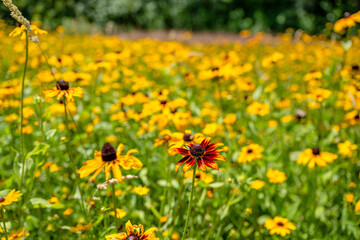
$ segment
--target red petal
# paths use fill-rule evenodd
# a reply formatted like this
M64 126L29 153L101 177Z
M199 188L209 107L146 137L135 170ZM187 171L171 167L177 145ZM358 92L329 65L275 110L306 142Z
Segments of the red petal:
M224 144L220 142L218 143L213 143L207 146L206 149L207 151L211 151L215 149L224 145Z
M175 166L175 171L177 172L179 167L185 162L188 160L189 160L190 156L186 156L183 158L178 162L177 163Z
M206 171L206 167L202 158L199 158L197 161L197 162L199 169L205 172Z
M168 150L170 156L176 155L177 154L186 155L190 155L189 151L188 149L180 148L171 148L173 149L169 149L169 152Z
M191 168L195 163L196 162L196 158L192 158L184 164L183 168L183 172L185 172Z
M207 166L213 169L218 170L219 170L219 167L218 166L214 161L210 160L204 160L204 162L206 165Z
M206 154L203 158L207 160L220 161L226 161L225 157L219 154Z
M205 148L207 147L212 139L209 137L207 137L204 139L203 140L200 144L201 145Z

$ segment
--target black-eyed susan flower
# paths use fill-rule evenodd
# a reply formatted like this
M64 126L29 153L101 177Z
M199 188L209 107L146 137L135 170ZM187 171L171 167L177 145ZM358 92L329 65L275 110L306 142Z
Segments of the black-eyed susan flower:
M70 84L62 79L60 81L56 82L56 87L44 91L45 97L46 98L51 98L56 97L59 101L64 95L68 101L70 102L74 100L74 97L82 97L84 96L84 92L82 88L78 87L74 88L70 88Z
M22 192L21 194L20 191L17 191L14 189L15 190L11 190L6 197L0 197L0 208L4 206L6 206L10 205L14 202L17 202L19 197L22 196Z
M263 157L262 152L264 151L263 147L257 144L251 144L249 145L244 147L243 146L238 158L238 160L237 158L238 163L243 164L248 162L252 162L254 160L259 159Z
M184 157L177 163L175 167L176 172L180 166L180 165L184 164L183 169L184 173L191 168L196 162L200 170L206 171L206 166L218 170L219 168L217 164L213 161L225 161L225 157L219 154L223 150L216 148L223 146L223 143L215 143L209 144L211 140L211 137L207 137L199 144L192 144L186 145L186 148L173 148L169 150L170 157L176 154L184 155Z
M292 223L286 218L284 218L276 216L272 219L267 219L265 222L265 227L268 231L269 229L271 235L275 234L283 236L289 235L290 234L290 230L296 230L296 226Z
M7 237L8 240L20 240L24 238L29 236L30 234L28 233L26 227L25 229L21 228L17 230L12 230L8 236ZM2 240L4 240L7 238L3 237Z
M106 240L158 240L160 239L156 237L155 233L157 230L157 228L153 227L149 229L146 231L144 231L144 227L141 225L132 225L130 221L130 220L126 223L125 227L127 232L118 233L109 235L106 236Z
M316 165L320 167L326 167L327 162L328 163L332 163L337 157L337 155L329 152L321 152L319 148L315 147L311 149L309 148L299 154L298 158L297 163L305 165L308 164L309 169L313 169Z
M21 38L22 40L26 38L26 27L23 25L21 24L15 28L9 35L11 37L15 37L20 36L20 40ZM37 36L48 34L46 33L48 32L39 28L35 25L30 25L33 33L34 34Z
M272 183L283 183L287 178L284 172L278 171L280 170L270 168L267 172L266 175L269 178L269 182Z
M142 167L141 161L137 158L133 156L130 156L130 154L139 152L134 149L129 150L126 155L121 155L122 150L124 149L124 145L122 144L119 145L116 151L112 145L108 143L105 143L102 148L101 152L96 150L94 154L95 158L91 160L84 162L85 165L79 169L80 178L86 177L92 173L95 172L93 176L92 176L90 180L94 180L104 167L105 168L106 180L110 179L109 178L110 171L111 169L114 175L118 182L122 182L122 176L120 168L121 167L126 170L134 169L138 169Z

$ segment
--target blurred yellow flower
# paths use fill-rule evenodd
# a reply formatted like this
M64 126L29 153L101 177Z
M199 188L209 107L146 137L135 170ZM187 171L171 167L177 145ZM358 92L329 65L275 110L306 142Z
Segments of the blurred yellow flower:
M265 222L265 227L268 231L269 229L271 235L275 234L283 236L283 237L290 234L290 230L296 230L296 226L292 223L288 221L288 219L276 216L275 218L271 219L267 219Z
M252 189L258 190L262 188L265 184L265 182L260 180L256 180L252 182L250 186L251 186Z
M266 175L269 179L269 182L272 183L283 183L287 178L284 172L278 171L280 170L269 168L266 174Z

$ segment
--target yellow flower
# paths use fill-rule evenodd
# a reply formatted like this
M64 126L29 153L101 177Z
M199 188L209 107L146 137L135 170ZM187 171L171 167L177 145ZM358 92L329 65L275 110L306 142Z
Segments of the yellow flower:
M260 145L256 144L250 144L250 145L243 147L237 160L239 162L237 163L243 164L247 162L250 162L254 160L262 158L262 153L264 149Z
M278 124L276 120L269 120L268 123L268 127L276 127Z
M120 233L113 234L105 236L107 240L127 240L132 239L151 240L158 240L160 239L156 237L155 233L157 230L157 228L153 227L149 229L146 231L144 231L144 227L141 225L132 225L130 221L130 219L126 224L125 226L127 233L124 232Z
M326 167L326 163L332 163L337 157L337 155L332 153L326 152L320 152L320 148L316 147L311 149L310 148L305 150L304 152L301 152L296 163L305 165L308 164L309 169L313 169L316 165L320 167Z
M21 229L16 230L12 230L8 236L7 240L20 240L24 238L29 236L31 234L27 233L27 229L19 228ZM6 240L5 236L4 238L3 236L2 240Z
M6 197L0 197L0 208L4 206L6 206L10 205L14 202L18 201L19 200L18 198L23 194L19 192L21 191L15 191L15 188L13 191L12 189Z
M116 211L116 217L120 219L126 216L127 212L123 209L121 209L117 208ZM114 216L115 216L115 211L111 211L109 214L109 215Z
M223 123L230 125L236 124L235 123L237 119L237 118L236 114L232 113L229 114L228 113L224 119L223 118Z
M168 220L168 216L163 216L160 218L160 222L163 223L167 221Z
M290 230L296 230L296 226L292 223L288 221L288 219L276 216L274 219L267 219L265 222L265 227L268 231L269 229L271 235L275 234L283 236L283 237L289 234L290 234Z
M334 27L334 31L337 33L344 33L344 30L348 28L352 27L356 25L356 22L360 23L360 11L351 15L350 14L346 12L344 15L344 18L342 18L335 22Z
M102 170L105 167L106 180L110 179L109 178L110 171L111 169L114 175L118 182L122 182L122 176L120 166L126 170L134 169L138 169L142 167L141 161L137 158L133 156L130 156L130 154L139 152L134 149L129 150L126 155L121 155L121 153L124 148L124 144L119 144L119 145L116 151L111 144L107 143L102 147L101 152L96 150L94 154L95 158L91 160L84 162L85 165L79 169L80 178L86 177L92 173L95 172L93 176L90 179L92 182Z
M360 212L360 200L356 203L355 208L355 213L356 213Z
M255 180L255 181L250 184L252 185L250 185L252 189L258 190L262 188L265 184L265 182L260 180Z
M284 172L282 172L276 169L271 169L271 168L267 171L266 176L269 178L269 182L272 183L283 183L287 178Z
M9 35L11 37L15 37L20 36L20 39L24 40L26 37L26 27L23 25L20 26L15 28ZM48 32L39 28L35 25L31 25L31 28L33 32L36 36L44 35Z
M68 208L62 213L67 216L72 214L73 210L74 209Z
M134 187L132 190L133 192L141 196L146 195L150 192L150 189L144 186L137 186L139 187Z
M345 157L352 157L353 153L353 150L355 150L359 147L355 144L352 145L350 141L348 140L346 141L337 145L339 154L343 155Z
M77 227L70 227L70 231L73 232L84 232L88 230L88 229L92 227L92 223L91 222L87 223L89 224L83 225L79 223L75 226Z
M270 110L270 105L266 103L263 104L256 101L255 101L249 105L246 110L249 114L252 114L257 115L264 116L268 114Z
M51 98L56 97L58 101L59 100L64 96L66 97L67 101L71 102L74 101L74 97L80 97L80 98L84 96L84 90L79 87L74 88L70 88L69 83L61 79L60 81L56 82L56 87L52 88L53 89L45 90L44 92L45 98Z
M346 193L345 195L345 199L347 203L352 203L354 199L354 194L352 193Z

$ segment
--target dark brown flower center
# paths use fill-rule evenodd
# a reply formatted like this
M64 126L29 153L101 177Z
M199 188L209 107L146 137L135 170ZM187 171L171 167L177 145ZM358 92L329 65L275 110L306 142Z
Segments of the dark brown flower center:
M101 153L102 160L106 162L112 161L117 159L116 152L113 146L109 143L105 143L102 148Z
M355 115L354 119L358 119L356 120L360 119L360 115L358 114L356 115Z
M215 68L212 68L213 73L214 71L218 71L220 69L217 67L213 67Z
M134 235L131 235L126 238L128 240L139 240L139 238L138 237Z
M357 65L352 65L352 70L354 71L358 71L359 70L359 66Z
M284 227L284 222L283 224L280 220L278 223L277 221L277 225L282 227L283 225Z
M247 153L252 153L253 151L253 149L249 148L247 149Z
M190 149L190 151L191 155L195 157L199 157L203 155L205 151L205 149L202 145L198 144L194 144Z
M5 200L5 198L1 197L0 198L0 203L4 202Z
M200 177L200 174L196 174L195 177L196 179L200 179L201 175Z
M185 135L184 133L183 140L189 142L190 142L194 139L194 135L187 133Z
M56 85L57 89L64 90L68 90L69 88L69 82L67 82L62 79L56 83Z
M159 102L163 105L164 105L168 102L166 100L162 100Z
M320 153L320 149L318 147L314 147L312 150L313 155L319 155Z

